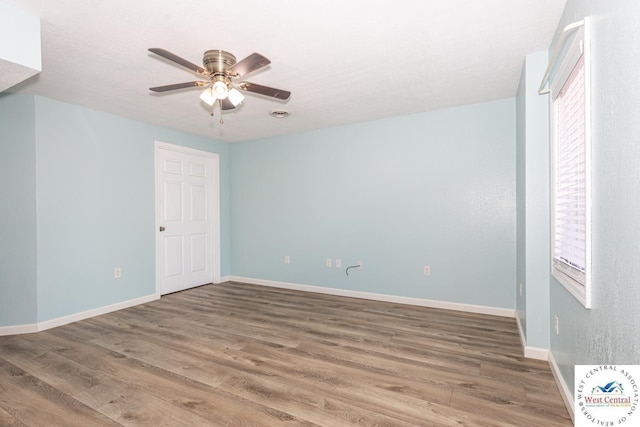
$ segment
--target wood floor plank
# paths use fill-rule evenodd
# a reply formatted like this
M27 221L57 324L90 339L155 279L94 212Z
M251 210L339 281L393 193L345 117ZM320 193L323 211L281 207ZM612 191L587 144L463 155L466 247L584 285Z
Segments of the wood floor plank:
M96 410L89 407L4 360L0 358L0 392L2 408L23 424L36 426L41 425L56 425L74 427L120 425L101 414Z
M25 426L25 424L20 421L4 410L4 409L0 408L0 426L12 427Z
M208 285L165 296L156 301L35 334L0 338L0 425L112 425L313 426L372 425L381 426L568 426L572 425L547 364L523 358L515 319L272 288L231 282L220 285Z
M50 332L46 338L53 346L60 342L71 343L75 350L65 355L76 362L94 370L108 373L112 380L130 391L134 390L151 395L167 404L185 408L212 423L216 425L237 425L239 419L245 420L251 425L269 425L282 424L284 420L291 425L306 425L287 414L276 411L230 395L223 390L204 384L206 378L200 375L195 375L198 381L191 380L186 376L178 375L134 358L126 357L116 352L110 352L111 357L104 357L110 354L97 344L79 340L75 333L70 334L60 328ZM118 387L105 387L106 381L84 392L73 396L79 400L91 406L102 407L108 403L122 404L122 396L125 392L114 392ZM141 420L136 419L134 424L139 425ZM213 383L218 384L221 380L217 379Z

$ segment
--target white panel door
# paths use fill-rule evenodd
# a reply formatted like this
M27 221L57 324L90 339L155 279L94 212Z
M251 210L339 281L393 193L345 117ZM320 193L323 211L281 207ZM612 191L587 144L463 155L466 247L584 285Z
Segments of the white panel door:
M213 282L219 275L218 267L219 259L216 249L220 245L217 241L218 217L217 213L218 199L217 155L162 143L156 143L156 207L157 241L156 256L158 293L162 295Z

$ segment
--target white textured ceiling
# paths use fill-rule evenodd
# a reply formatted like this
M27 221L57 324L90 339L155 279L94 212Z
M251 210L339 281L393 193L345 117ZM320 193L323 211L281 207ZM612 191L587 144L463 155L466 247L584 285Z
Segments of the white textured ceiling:
M224 141L238 141L254 139L512 97L516 91L525 55L548 48L566 0L339 0L308 1L296 0L241 0L225 2L206 0L1 0L42 18L42 72L8 91L35 94ZM164 48L200 66L204 50L221 49L233 53L239 60L256 51L273 61L270 66L246 77L248 81L291 91L293 96L285 103L249 93L241 107L223 114L224 124L219 124L219 110L211 118L207 106L200 101L198 88L157 94L149 92L148 87L196 80L194 74L147 51L152 47ZM274 109L291 110L290 118L276 119L267 114Z

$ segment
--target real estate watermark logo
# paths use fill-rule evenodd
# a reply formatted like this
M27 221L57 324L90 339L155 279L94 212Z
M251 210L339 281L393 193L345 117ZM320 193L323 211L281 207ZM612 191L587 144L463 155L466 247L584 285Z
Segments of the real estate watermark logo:
M640 365L575 365L575 383L574 396L575 410L574 419L576 427L593 426L640 426L640 418L639 410L640 402Z

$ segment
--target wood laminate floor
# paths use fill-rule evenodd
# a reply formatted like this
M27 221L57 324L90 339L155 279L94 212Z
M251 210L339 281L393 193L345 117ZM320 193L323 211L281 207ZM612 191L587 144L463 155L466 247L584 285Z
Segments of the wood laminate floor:
M0 425L55 426L251 426L310 425L331 426L356 425L395 426L572 426L547 363L522 358L515 319L441 310L248 285L232 282L219 285L209 285L166 296L160 300L31 335L0 337Z

